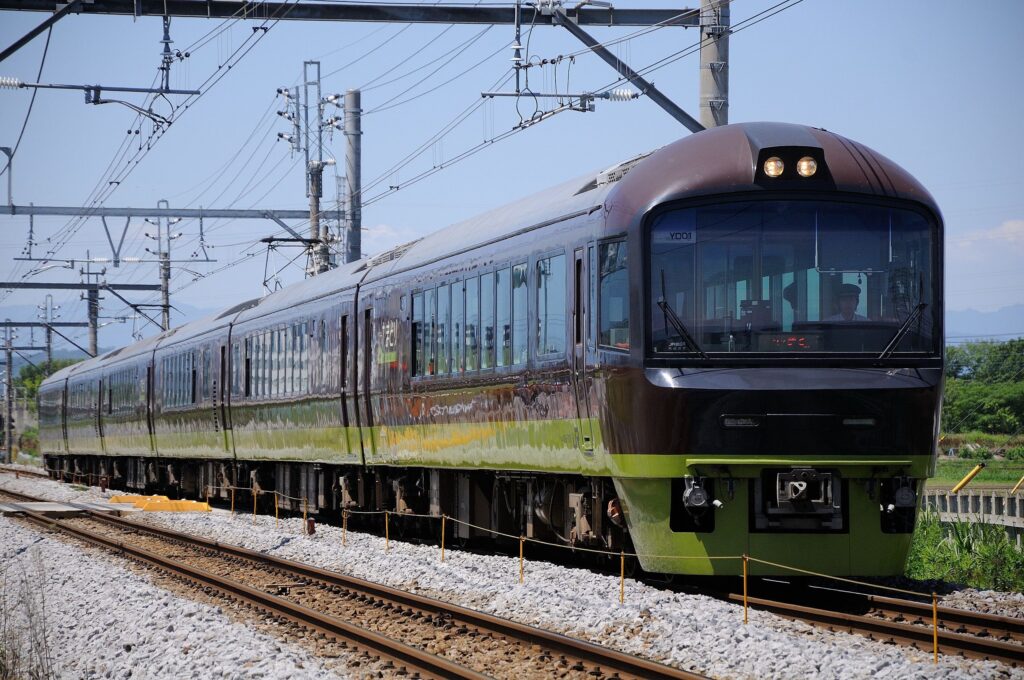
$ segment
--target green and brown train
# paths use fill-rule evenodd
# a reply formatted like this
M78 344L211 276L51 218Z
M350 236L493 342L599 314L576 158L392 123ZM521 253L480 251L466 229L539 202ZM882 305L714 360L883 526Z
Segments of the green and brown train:
M484 536L476 527L578 546L638 552L648 572L733 575L741 563L709 558L745 554L826 574L894 574L902 572L923 483L933 469L942 387L942 221L935 201L909 173L865 146L821 129L755 122L704 131L617 166L570 182L407 244L60 371L40 389L40 434L49 467L70 474L104 475L114 486L138 490L170 489L192 497L234 486L279 491L335 518L343 508L453 516L461 540ZM754 573L776 573L778 568L754 564Z

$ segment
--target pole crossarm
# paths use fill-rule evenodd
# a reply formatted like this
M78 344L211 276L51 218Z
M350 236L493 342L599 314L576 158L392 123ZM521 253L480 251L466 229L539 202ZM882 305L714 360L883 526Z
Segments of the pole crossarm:
M91 284L85 283L44 283L22 282L0 282L0 289L6 290L21 289L44 289L67 290L118 290L141 291L156 291L161 290L161 286L157 284L118 284L96 283Z
M0 328L6 328L41 327L45 328L64 327L87 327L89 322L30 322L4 321L0 323Z
M699 132L706 128L648 81L613 54L589 34L581 29L566 13L559 9L552 14L556 23L563 27L592 50L596 54L636 87L645 95L657 104L692 132Z
M56 10L55 13L10 46L0 54L0 63L7 58L55 23L68 14L78 11L82 3L82 0L73 0L61 8L59 4L53 3L52 8L46 11L52 11Z
M69 206L9 205L0 207L8 215L51 216L116 217L151 217L207 219L219 218L238 219L266 219L272 215L284 219L309 220L309 210L222 209L214 209L200 208L196 209L170 208L97 207L93 208ZM337 220L344 218L344 211L334 210L321 211L321 217Z
M515 25L516 11L511 3L506 7L484 7L398 4L298 3L268 2L255 3L232 0L217 1L201 0L97 0L78 7L77 13L140 16L160 16L222 19L237 18L312 21ZM582 25L614 27L664 25L695 27L699 26L699 11L691 9L621 9L589 7L565 10L572 20ZM13 10L53 12L60 5L53 0L0 0L0 10ZM554 25L553 15L539 11L534 19L527 9L527 17L533 25Z

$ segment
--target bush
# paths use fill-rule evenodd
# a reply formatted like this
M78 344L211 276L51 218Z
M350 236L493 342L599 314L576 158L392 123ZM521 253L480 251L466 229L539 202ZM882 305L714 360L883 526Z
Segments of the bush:
M937 579L961 584L976 588L1010 591L1021 591L1024 586L1024 551L1013 544L1002 527L993 525L959 522L943 526L934 512L922 512L919 516L907 562L906 576L922 580Z
M1004 452L1004 456L1007 460L1014 461L1024 461L1024 446L1015 446L1008 449Z

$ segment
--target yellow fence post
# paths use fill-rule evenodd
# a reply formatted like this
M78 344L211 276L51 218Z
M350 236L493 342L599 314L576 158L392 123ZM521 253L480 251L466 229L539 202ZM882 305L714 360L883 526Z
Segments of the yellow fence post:
M625 556L624 551L620 551L620 604L624 604L624 583L625 561Z
M441 561L443 564L445 557L445 533L446 515L442 514L441 519Z
M343 513L342 517L343 521L342 531L342 545L344 546L346 545L347 525L347 518L348 514L347 509L343 509Z
M933 590L932 597L933 629L933 663L937 665L938 661L939 646L938 645L938 627L937 604L937 595Z
M743 598L744 620L745 626L748 622L748 557L745 553L742 557L743 561Z
M308 512L308 498L304 496L303 499L303 522L302 531L304 534L308 533L308 518L307 520Z
M231 486L231 513L234 514L235 510L235 488Z
M963 488L971 481L986 467L986 463L982 462L974 467L966 476L951 489L950 493L955 494L959 492Z
M1018 490L1024 483L1024 476L1021 477L1021 478L1013 488L1010 495L1015 494L1016 494Z
M274 494L275 516L275 529L279 528L279 508L278 493L275 489Z
M519 582L520 584L524 583L524 547L525 537L521 535L519 542Z
M253 525L256 521L257 512L257 508L258 490L253 489Z
M389 552L389 520L390 512L385 510L385 537L386 541L385 548L385 552Z

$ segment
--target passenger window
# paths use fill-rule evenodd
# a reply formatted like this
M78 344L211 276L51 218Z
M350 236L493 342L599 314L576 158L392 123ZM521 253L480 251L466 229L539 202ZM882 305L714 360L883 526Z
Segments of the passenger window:
M511 284L510 269L506 267L496 272L496 287L497 291L496 308L496 332L497 366L508 366L512 364L511 351Z
M440 375L448 374L449 338L449 320L450 290L448 285L438 286L437 293L437 315L436 338L436 350L437 360L436 373Z
M566 350L565 334L566 330L566 319L565 314L566 300L565 269L565 255L559 255L538 260L536 273L537 281L537 296L538 322L537 351L538 355L564 354Z
M494 281L494 273L490 273L480 276L481 324L482 329L481 346L481 369L493 368L494 364L495 334Z
M527 342L528 298L527 288L528 276L527 264L523 263L512 267L512 364L517 365L522 365L526 363L527 355Z
M424 375L424 342L423 325L424 321L423 304L423 293L417 293L412 296L413 312L412 316L413 366L412 375L417 376Z
M480 366L479 352L480 346L480 318L479 295L480 280L477 276L467 280L465 293L466 297L465 348L465 363L466 371L477 371Z
M426 375L434 375L436 371L435 336L436 322L436 295L434 289L429 289L424 292L424 367Z
M599 344L603 346L628 350L630 345L629 332L629 287L627 263L627 246L625 241L619 241L599 245L600 277L600 295Z
M452 285L451 335L452 341L452 354L450 368L450 373L461 373L463 369L462 359L464 343L464 291L462 282L458 282Z

